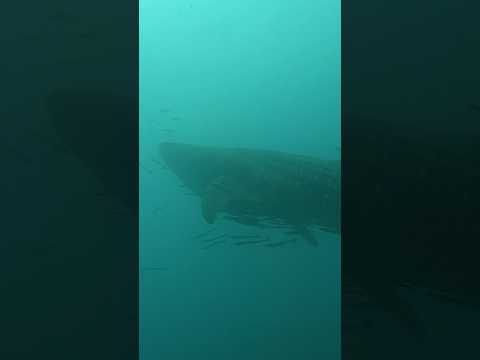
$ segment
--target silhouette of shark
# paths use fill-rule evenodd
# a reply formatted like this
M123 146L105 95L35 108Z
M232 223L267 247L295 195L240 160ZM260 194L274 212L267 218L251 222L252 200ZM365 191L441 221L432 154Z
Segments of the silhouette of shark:
M226 213L232 220L253 225L259 225L268 222L291 228L313 245L318 244L310 228L315 225L328 232L340 233L340 162L321 160L311 157L272 151L237 148L225 148L175 143L161 143L160 152L167 166L178 176L181 181L197 195L201 197L202 217L210 224L214 223L219 213Z
M480 306L480 285L478 281L478 248L480 201L478 182L480 177L478 137L465 135L460 142L442 138L412 138L411 132L403 134L388 122L362 118L354 119L347 113L342 140L347 146L342 150L342 281L364 288L377 304L404 319L408 327L416 327L419 321L414 309L397 296L396 290L403 286L430 290L431 295L459 303ZM332 194L339 190L328 186L328 181L339 175L339 166L304 157L258 150L220 149L187 145L163 144L160 148L166 162L204 201L205 220L214 221L217 213L229 213L235 220L252 223L270 217L304 229L318 224L338 233L340 218L335 209L340 203L340 198L330 204L332 211L322 213L326 208L316 203L324 192ZM138 210L138 157L134 149L138 149L138 121L138 103L136 99L99 91L66 91L54 92L47 101L47 108L59 137L97 176L111 195L116 197L136 214ZM327 174L311 197L302 185L294 192L293 178L316 184L314 174ZM263 194L280 198L270 204L288 204L280 208L264 207L267 202ZM196 155L203 166L189 167L194 161ZM266 177L278 187L268 189ZM300 167L307 175L294 175ZM184 163L180 160L183 156L194 159ZM250 174L245 184L241 174Z
M138 149L138 100L134 97L130 97L104 91L58 90L50 94L46 102L46 108L55 131L74 156L80 159L104 185L105 191L118 200L135 215L138 211L138 154L131 149Z
M423 289L433 297L464 305L480 307L480 284L478 280L478 238L480 231L477 220L480 209L478 180L480 175L479 167L478 132L469 127L458 141L447 133L443 137L415 132L403 123L397 124L384 120L353 115L344 113L345 120L342 126L342 141L346 144L342 156L342 283L351 282L365 289L375 302L387 308L399 318L403 318L405 326L417 330L417 336L426 329L420 329L421 323L414 307L408 304L399 294L400 288Z

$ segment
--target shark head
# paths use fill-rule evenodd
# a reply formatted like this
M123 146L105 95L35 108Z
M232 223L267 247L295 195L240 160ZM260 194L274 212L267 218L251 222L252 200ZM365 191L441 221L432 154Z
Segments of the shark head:
M186 185L191 188L194 192L201 193L205 191L212 180L223 174L224 168L220 165L225 162L222 157L215 153L211 148L187 144L165 142L160 144L159 149L160 154L167 167Z
M200 155L192 146L183 144L168 142L160 143L159 149L160 155L167 167L177 175L183 182L188 181L193 177L197 177L197 174L202 167L202 163Z
M91 170L98 180L102 182L110 194L119 199L130 209L137 211L138 207L138 197L134 190L138 181L137 173L138 159L138 154L130 150L134 147L138 148L138 100L133 96L115 94L108 91L92 90L76 90L65 89L53 91L45 100L45 108L52 126L63 145L87 167Z
M195 152L191 145L182 144L169 142L162 142L159 146L160 155L164 161L173 171L180 170L186 166L191 166L193 161L194 161L193 157Z

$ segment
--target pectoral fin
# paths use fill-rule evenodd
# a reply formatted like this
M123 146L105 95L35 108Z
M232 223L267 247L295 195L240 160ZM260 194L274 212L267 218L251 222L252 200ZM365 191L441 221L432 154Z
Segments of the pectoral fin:
M301 225L297 225L296 227L295 225L295 232L310 243L313 246L318 246L318 242L314 235L312 231L305 226Z
M418 341L422 342L427 334L426 329L422 323L420 318L413 305L399 296L393 288L386 286L373 285L366 289L370 296L386 311L395 317L408 331Z
M207 223L211 224L215 222L218 212L222 211L231 198L231 193L228 186L228 178L221 176L223 177L216 178L208 187L202 198L201 206L202 212L203 217Z

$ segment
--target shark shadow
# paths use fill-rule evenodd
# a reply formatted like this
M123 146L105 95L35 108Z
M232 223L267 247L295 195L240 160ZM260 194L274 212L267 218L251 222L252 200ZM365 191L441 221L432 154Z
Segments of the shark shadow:
M138 148L138 99L108 92L96 91L66 90L59 90L50 93L46 101L46 109L52 125L58 136L74 156L78 158L96 177L103 185L106 193L115 198L134 215L138 213L138 151L131 151Z

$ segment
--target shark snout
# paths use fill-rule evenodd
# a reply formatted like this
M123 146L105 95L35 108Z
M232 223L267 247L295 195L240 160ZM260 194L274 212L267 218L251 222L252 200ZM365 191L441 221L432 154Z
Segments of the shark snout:
M169 151L174 145L173 143L165 142L161 142L159 146L160 153L162 154Z
M172 158L173 155L174 157L175 152L176 144L167 142L164 142L159 145L159 152L164 161L167 161Z
M179 143L169 142L162 142L159 146L159 151L161 156L165 162L172 162L178 164L187 162L191 164L193 162L192 160L196 158L198 150L193 146Z

